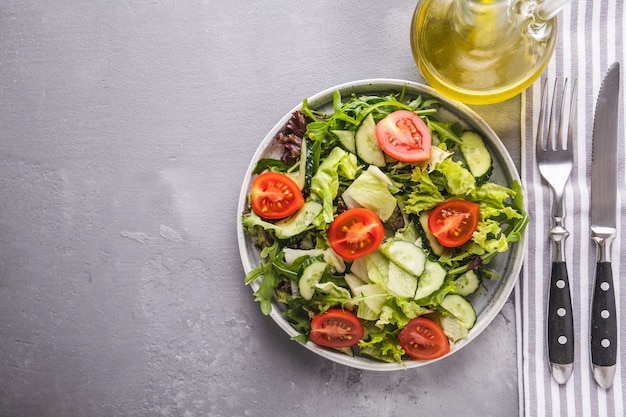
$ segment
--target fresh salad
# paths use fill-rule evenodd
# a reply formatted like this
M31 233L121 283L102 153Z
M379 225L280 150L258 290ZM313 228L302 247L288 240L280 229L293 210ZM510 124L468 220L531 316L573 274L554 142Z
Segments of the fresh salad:
M490 182L493 165L490 150L479 133L463 129L461 123L437 120L438 101L425 97L408 97L404 89L384 96L354 94L345 98L335 91L332 112L326 114L309 107L306 99L274 140L282 155L257 161L247 206L241 218L243 228L260 249L261 264L246 274L245 283L258 282L255 296L264 314L271 313L273 300L280 305L282 314L300 334L295 339L382 361L403 363L405 359L430 360L446 355L453 344L466 337L477 319L471 300L483 280L499 279L495 271L489 269L490 261L520 239L529 219L523 208L521 185L516 181L509 187Z

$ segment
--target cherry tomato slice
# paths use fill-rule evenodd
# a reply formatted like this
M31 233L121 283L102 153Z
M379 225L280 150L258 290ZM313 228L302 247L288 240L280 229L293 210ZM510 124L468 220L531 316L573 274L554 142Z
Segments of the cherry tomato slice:
M368 209L362 208L354 208L346 211L337 216L331 224L328 233L329 242L333 250L341 257L346 260L353 260L366 255L374 251L381 243L384 237L384 226L376 214Z
M364 333L364 329L360 321L353 313L337 308L333 308L315 316L312 320L311 325L310 339L316 344L327 347L340 348L349 347L358 344L359 340L363 338Z
M454 199L446 201L433 209L428 218L428 227L431 233L436 237L440 244L446 247L457 247L462 245L469 241L477 227L479 221L480 211L480 205L476 203L464 200Z
M446 354L450 351L450 346L448 340L443 331L434 321L423 317L415 317L400 331L398 338L401 346L410 357L421 360L429 360L438 358Z
M430 130L421 118L416 114L410 111L404 110L397 110L387 116L376 124L376 135L378 144L384 153L399 161L408 162L420 162L430 159L432 139Z
M282 219L294 213L304 205L304 199L301 191L296 183L286 175L278 172L267 172L258 176L253 183L251 193L251 202L252 208L256 214L266 219Z

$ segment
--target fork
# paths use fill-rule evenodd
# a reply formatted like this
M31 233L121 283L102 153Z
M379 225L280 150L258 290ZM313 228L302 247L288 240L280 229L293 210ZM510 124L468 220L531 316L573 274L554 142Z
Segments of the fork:
M577 84L575 79L570 97L569 109L565 103L567 84L567 79L564 81L558 132L558 141L555 133L556 117L556 102L558 79L554 84L547 136L544 131L545 114L548 108L548 82L544 85L536 139L536 159L541 176L549 185L552 191L552 214L553 226L548 234L553 242L553 252L549 293L547 323L548 355L552 377L560 384L566 384L573 370L574 356L574 342L573 319L570 289L564 247L564 243L569 234L564 225L565 209L563 202L563 194L572 170L573 160L573 140L574 120L576 116L576 98ZM567 133L564 128L566 118L568 122Z

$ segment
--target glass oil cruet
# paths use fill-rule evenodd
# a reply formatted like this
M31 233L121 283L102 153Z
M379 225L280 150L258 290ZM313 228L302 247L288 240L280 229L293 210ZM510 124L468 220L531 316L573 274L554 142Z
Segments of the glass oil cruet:
M549 61L554 51L557 31L556 13L571 0L419 0L414 13L411 28L411 47L416 63L427 82L442 94L468 104L490 104L508 99L523 91L537 79Z

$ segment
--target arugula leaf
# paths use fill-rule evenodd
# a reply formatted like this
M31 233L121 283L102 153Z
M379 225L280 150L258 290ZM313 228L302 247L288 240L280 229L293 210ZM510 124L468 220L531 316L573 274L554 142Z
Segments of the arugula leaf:
M463 133L463 129L459 122L440 122L432 118L427 118L426 123L431 131L435 132L438 139L441 143L445 143L451 148L455 144L461 144L462 142L461 136Z
M257 267L251 270L246 276L244 282L249 284L258 278L262 278L259 288L255 292L255 300L260 303L261 311L266 315L270 314L272 307L272 301L275 290L280 280L279 275L275 269L273 264L274 260L278 258L282 252L277 240L272 245L263 249L261 253L261 258L266 260Z
M530 217L524 209L522 188L520 183L518 181L514 181L512 185L515 195L514 199L515 207L520 214L521 212L522 218L516 222L514 224L510 231L507 232L507 239L511 242L517 242L521 240L524 231L530 220Z
M252 175L261 173L268 169L272 171L286 172L288 167L285 163L278 159L268 158L260 158L252 171Z

